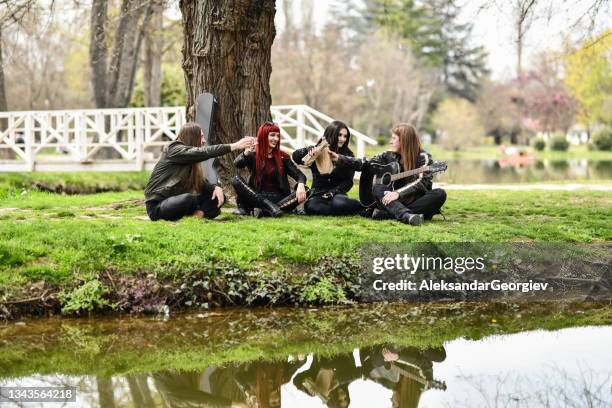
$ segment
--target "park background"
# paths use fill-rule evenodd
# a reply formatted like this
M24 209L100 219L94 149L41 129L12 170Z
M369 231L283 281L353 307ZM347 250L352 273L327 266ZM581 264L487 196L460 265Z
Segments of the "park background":
M272 24L250 27L251 40L266 44L254 65L261 68L262 101L239 113L242 121L225 140L237 139L269 116L269 104L304 104L348 124L377 142L366 146L367 157L384 150L391 124L407 121L415 123L434 159L449 161L449 171L435 178L449 193L444 216L415 229L390 220L377 222L357 217L336 218L291 216L261 220L224 213L215 221L149 222L144 211L143 192L149 172L5 172L1 165L16 158L6 142L20 147L19 135L0 134L0 259L0 385L73 385L79 390L78 406L145 407L209 401L198 386L215 368L256 396L260 407L273 405L252 388L258 379L268 375L284 406L329 406L324 399L301 392L281 374L298 360L316 367L321 361L340 370L356 355L375 355L384 344L413 363L414 374L400 376L404 393L381 386L366 375L347 386L352 406L383 406L399 396L399 406L552 406L607 406L610 402L609 348L612 318L609 303L575 299L551 302L358 303L360 247L367 243L459 242L595 244L604 246L611 241L612 175L612 47L609 0L416 1L408 0L251 0L232 4L266 6L263 14ZM0 0L0 131L11 112L28 111L186 107L200 90L184 72L185 62L181 49L195 28L181 16L206 2L146 0ZM55 160L69 157L61 143L38 152L41 159ZM232 23L230 1L218 0L222 26ZM98 159L117 159L117 150L100 148ZM234 396L234 406L251 406ZM219 169L226 180L232 170ZM609 262L609 252L597 254Z

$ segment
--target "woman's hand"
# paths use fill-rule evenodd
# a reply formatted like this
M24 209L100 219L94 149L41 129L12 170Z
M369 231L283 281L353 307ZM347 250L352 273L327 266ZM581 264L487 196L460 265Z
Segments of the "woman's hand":
M334 152L331 150L328 151L330 157L333 162L336 162L338 160L339 156L336 152Z
M298 203L303 203L306 199L306 194L305 187L304 183L299 183L297 187L296 194L296 198L297 196Z
M224 203L224 199L225 199L222 188L218 186L216 186L213 191L211 199L215 200L214 199L216 198L218 202L218 207L220 208Z
M250 136L246 136L236 142L231 144L231 151L246 149L252 146L254 146L256 138Z
M385 206L398 199L399 197L399 193L394 191L385 191L384 194L384 196L382 200L383 205L385 205Z

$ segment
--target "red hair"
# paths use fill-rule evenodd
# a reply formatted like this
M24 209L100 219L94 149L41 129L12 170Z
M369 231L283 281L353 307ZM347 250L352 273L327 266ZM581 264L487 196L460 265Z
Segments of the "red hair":
M259 127L257 135L257 142L255 158L256 159L255 174L255 187L258 188L261 182L261 171L265 165L265 161L267 158L269 145L269 141L268 137L270 132L276 132L280 134L280 129L278 125L270 122L267 122ZM282 178L283 172L283 167L282 160L288 158L288 155L280 150L280 139L279 142L272 151L272 158L274 159L277 170Z

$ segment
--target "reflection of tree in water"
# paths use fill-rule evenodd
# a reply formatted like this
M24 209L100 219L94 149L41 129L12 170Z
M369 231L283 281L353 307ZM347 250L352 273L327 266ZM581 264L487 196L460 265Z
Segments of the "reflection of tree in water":
M211 407L243 407L276 408L281 406L281 386L289 381L299 363L291 363L290 362L260 362L224 367L209 366L205 371L178 372L169 370L152 374L155 384L165 403L169 407L193 407L205 405Z

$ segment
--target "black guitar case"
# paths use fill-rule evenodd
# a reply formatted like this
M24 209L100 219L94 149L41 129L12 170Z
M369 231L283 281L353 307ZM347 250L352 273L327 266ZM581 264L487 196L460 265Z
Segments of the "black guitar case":
M216 144L213 132L213 127L216 109L218 104L213 95L209 93L204 93L199 95L196 101L196 121L203 129L206 141L206 145L210 146ZM216 184L219 178L215 168L215 159L208 159L202 163L204 174L209 183Z

